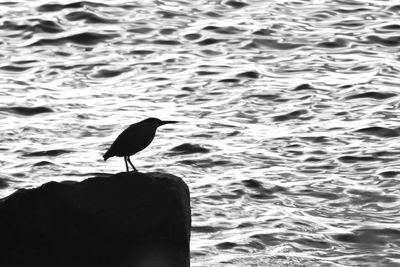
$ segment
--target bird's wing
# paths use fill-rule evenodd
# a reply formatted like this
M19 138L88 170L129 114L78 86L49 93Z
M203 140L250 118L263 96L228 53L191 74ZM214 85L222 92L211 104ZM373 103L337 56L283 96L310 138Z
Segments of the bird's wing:
M119 135L112 145L110 149L111 153L117 156L132 155L141 150L145 148L151 141L154 136L149 133L143 129L142 129L136 124L132 124Z

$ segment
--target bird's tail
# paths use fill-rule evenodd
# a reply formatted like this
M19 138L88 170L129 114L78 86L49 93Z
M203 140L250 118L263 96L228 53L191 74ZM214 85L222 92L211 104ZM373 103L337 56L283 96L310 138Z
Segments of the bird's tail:
M110 152L111 151L107 151L103 156L104 160L105 161L112 156Z

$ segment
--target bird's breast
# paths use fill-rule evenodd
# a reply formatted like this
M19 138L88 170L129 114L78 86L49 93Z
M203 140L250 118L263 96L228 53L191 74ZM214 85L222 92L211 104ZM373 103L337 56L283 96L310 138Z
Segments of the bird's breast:
M148 146L153 140L155 135L155 130L149 129L142 129L139 131L133 131L129 134L127 135L125 144L125 148L128 154L132 155L142 150Z

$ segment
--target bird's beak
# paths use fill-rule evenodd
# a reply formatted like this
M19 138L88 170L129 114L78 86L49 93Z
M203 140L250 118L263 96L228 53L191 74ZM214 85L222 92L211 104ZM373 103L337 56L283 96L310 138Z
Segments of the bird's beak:
M162 125L169 124L178 123L178 121L161 121L160 123L160 127Z

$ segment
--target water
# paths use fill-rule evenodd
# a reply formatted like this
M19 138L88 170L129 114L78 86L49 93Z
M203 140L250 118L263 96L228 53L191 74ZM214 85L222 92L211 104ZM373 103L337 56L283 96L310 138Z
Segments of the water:
M182 121L179 125L161 127L151 146L132 158L140 171L164 171L183 177L191 188L193 213L192 250L192 266L400 266L399 127L400 6L397 1L225 1L206 1L63 1L57 4L44 1L12 1L0 3L0 123L0 196L4 197L18 188L33 187L51 180L80 180L102 173L115 173L124 170L123 160L115 157L104 163L101 156L119 133L130 124L151 116Z

